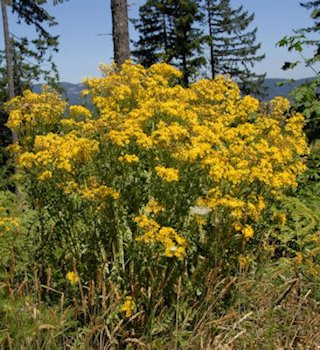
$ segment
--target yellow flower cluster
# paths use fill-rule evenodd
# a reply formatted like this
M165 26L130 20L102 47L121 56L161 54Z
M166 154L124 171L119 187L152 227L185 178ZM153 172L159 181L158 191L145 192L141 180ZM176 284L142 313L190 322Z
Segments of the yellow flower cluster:
M47 180L52 178L53 174L52 176L52 171L46 170L44 171L37 176L38 180L43 181Z
M39 174L38 179L41 180L45 180L52 177L51 169L60 170L70 173L74 172L79 164L87 162L99 149L99 145L98 141L92 140L86 138L78 137L75 133L71 133L64 135L60 135L52 133L48 133L47 135L40 135L35 137L33 152L22 152L18 158L18 164L25 168L31 168L35 166L46 170Z
M139 157L135 155L127 154L126 155L118 157L118 159L120 162L129 163L129 164L131 163L135 163L139 162Z
M290 104L289 100L283 97L277 96L279 97L275 97L273 101L270 104L270 106L272 110L273 115L283 118L284 113L288 112L290 108Z
M96 178L90 176L89 181L89 186L85 186L85 187L79 190L81 197L89 201L96 202L100 202L104 200L108 197L112 197L114 199L118 199L120 194L119 193L119 192L106 185L99 185Z
M68 282L72 285L77 285L80 280L79 276L78 275L75 271L70 271L66 274L66 278Z
M134 310L135 309L135 305L133 301L132 297L128 296L125 300L120 309L121 312L125 312L126 317L129 318Z
M243 226L239 224L235 224L235 229L237 232L241 232L245 240L248 240L254 236L254 231L252 227L252 226L247 224Z
M46 125L54 124L60 121L66 107L66 102L62 101L59 94L47 88L44 88L44 92L40 94L35 93L29 90L24 91L22 96L18 96L6 103L6 107L9 112L9 116L7 124L8 128L17 129L34 127L39 124Z
M145 212L148 214L158 214L166 209L162 206L159 202L152 198L152 199L149 200L145 208Z
M285 225L287 221L287 217L285 212L284 211L280 211L282 212L279 212L276 218L277 220L280 224L280 226L283 226L281 227L285 226Z
M82 106L69 107L64 116L65 104L54 93L47 91L38 95L28 92L6 104L10 114L8 125L13 128L31 128L37 125L35 134L21 139L21 144L12 146L12 151L17 153L18 164L27 172L34 174L40 182L46 181L46 185L62 187L65 194L75 193L93 205L121 195L122 200L115 203L130 217L134 217L139 229L144 233L137 239L151 244L158 243L163 245L166 256L182 259L187 245L186 239L178 234L173 228L159 225L152 216L159 214L159 222L170 222L178 231L185 232L182 222L188 222L179 216L182 197L189 207L194 205L206 208L209 217L216 215L227 219L218 222L225 222L237 232L236 226L247 241L254 235L254 229L268 205L268 198L279 196L285 189L297 186L297 177L307 169L302 156L309 153L303 129L304 120L301 114L291 112L289 101L278 97L266 105L251 96L242 97L238 86L226 76L220 76L213 80L201 80L186 88L175 83L182 74L167 64L157 64L147 69L142 66L126 62L120 71L114 66L102 66L103 77L86 80L85 94L89 94L97 112L93 114ZM159 179L170 183L172 199L166 194L160 198ZM161 205L153 199L145 206L146 193L148 198L159 198ZM40 128L41 124L48 125L57 124L56 128ZM98 177L94 182L90 181L90 176ZM189 208L183 208L185 214Z
M298 114L289 114L289 101L279 97L270 102L270 108L260 108L259 101L250 96L241 97L238 86L229 79L221 76L212 81L202 80L193 84L187 89L170 83L173 78L179 77L179 72L164 64L152 66L148 71L141 66L126 63L123 70L117 74L112 68L105 68L106 77L85 81L93 101L101 112L101 118L110 127L106 129L107 137L117 146L128 147L133 144L154 152L160 150L169 154L172 161L195 163L207 170L215 189L229 188L227 196L239 200L239 188L245 186L254 187L265 186L275 194L286 187L296 186L296 177L307 168L298 156L307 153L307 146L303 132L303 117ZM156 166L154 171L166 181L177 181L179 177L179 169L166 166ZM120 97L121 103L117 97L118 91L126 91L126 98ZM204 197L208 203L218 198ZM286 119L282 114L287 112Z
M164 255L167 257L175 257L179 260L181 260L185 257L186 251L187 243L186 239L178 234L173 228L164 226L162 227L153 219L149 218L145 215L139 215L134 220L139 228L143 230L143 235L139 236L136 241L140 241L151 244L160 243L164 248Z
M246 240L248 240L253 237L254 233L253 229L251 225L246 225L242 228L241 232Z
M86 108L82 106L77 105L73 105L69 107L69 118L76 121L79 120L84 119L84 120L92 118L91 112Z
M156 166L155 169L156 174L160 177L167 182L179 181L179 170L177 169L172 168L168 168L161 166Z
M14 231L20 226L19 221L18 219L14 217L4 216L0 216L0 235Z

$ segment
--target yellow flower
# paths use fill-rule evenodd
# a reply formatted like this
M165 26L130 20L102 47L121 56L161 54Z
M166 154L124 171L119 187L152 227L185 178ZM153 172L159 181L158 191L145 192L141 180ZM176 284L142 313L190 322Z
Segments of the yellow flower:
M18 164L23 167L28 168L32 168L36 159L36 157L33 153L27 152L23 153L18 157Z
M129 318L132 314L135 308L135 305L133 301L132 297L128 296L125 300L120 309L121 312L125 312L127 318Z
M172 168L168 168L161 166L157 166L154 168L158 176L162 178L164 180L168 182L178 181L179 179L179 170L177 169Z
M21 227L20 226L18 218L12 217L4 217L0 216L0 234L5 233L11 232L15 232L17 228Z
M61 100L61 98L58 93L47 87L43 87L43 92L38 94L26 89L21 96L16 97L5 104L5 106L9 113L7 125L10 128L16 129L23 125L23 131L29 130L38 125L52 125L58 122L66 107L67 103Z
M90 119L92 116L90 111L86 108L82 106L78 105L74 105L69 107L69 111L70 117L76 120L80 119L81 117L86 119Z
M243 235L246 241L247 240L248 240L253 237L254 233L254 231L251 225L246 225L242 228L241 232Z
M281 227L284 227L287 221L287 217L285 212L284 211L280 211L276 216L276 218L279 223Z
M92 183L91 186L82 188L79 192L80 192L81 197L87 200L92 202L105 200L108 196L114 199L118 199L120 195L120 193L112 188L106 185L100 185Z
M52 178L52 172L47 170L38 175L38 180L43 181L47 180L51 178Z
M79 276L78 275L75 271L69 271L66 275L66 279L71 283L69 284L73 285L77 284L80 280Z
M165 250L165 256L170 257L176 257L179 259L177 260L182 260L185 256L185 251L187 244L186 239L179 235L177 233L173 228L169 227L162 227L159 231L157 235L157 241L159 241L164 246Z
M238 223L237 223L233 225L235 226L234 227L237 232L241 231L242 227L243 226Z
M150 232L153 231L155 234L157 231L160 227L158 223L154 220L149 218L145 215L140 215L142 216L138 216L133 220L137 223L138 227L139 227Z
M197 224L201 227L207 223L207 218L199 215L195 215L195 219Z
M133 154L132 155L128 154L126 154L126 155L118 157L118 160L121 162L130 163L128 164L135 163L139 162L139 157Z
M148 214L149 213L159 214L161 212L165 210L165 208L161 205L154 199L150 199L147 204L145 208L145 212Z
M13 143L15 144L12 144L6 147L6 148L8 151L9 152L13 154L15 153L19 153L21 150L21 146L17 143Z

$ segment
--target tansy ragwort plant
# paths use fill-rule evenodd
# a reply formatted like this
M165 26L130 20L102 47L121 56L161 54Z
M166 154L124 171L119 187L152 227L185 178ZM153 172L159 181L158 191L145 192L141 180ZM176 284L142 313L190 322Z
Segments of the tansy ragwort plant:
M9 114L8 126L19 134L19 143L10 147L17 160L27 197L38 211L40 217L38 230L41 241L39 252L43 264L60 271L56 273L57 280L77 275L77 283L84 285L94 279L97 294L103 293L103 286L115 283L122 301L131 300L137 311L149 307L149 311L161 300L175 300L174 286L180 277L187 282L200 266L203 274L198 280L199 284L210 270L231 271L261 238L262 233L256 230L263 216L268 214L268 202L278 197L287 189L297 185L297 176L307 168L300 157L308 152L303 130L303 117L299 114L291 114L288 100L279 97L264 106L251 96L241 97L238 86L227 77L220 76L213 80L201 80L186 88L176 83L182 74L168 64L157 64L148 69L126 62L120 72L113 66L102 66L103 78L85 79L86 89L83 94L90 95L94 108L92 112L81 106L67 107L57 94L47 90L39 94L28 91L6 104Z

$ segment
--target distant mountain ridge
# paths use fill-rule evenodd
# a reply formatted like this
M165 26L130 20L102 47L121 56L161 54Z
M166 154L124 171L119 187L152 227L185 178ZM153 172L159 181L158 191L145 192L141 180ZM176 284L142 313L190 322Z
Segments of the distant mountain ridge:
M280 86L276 85L285 81L285 79L275 78L269 78L265 80L265 85L267 88L267 96L265 100L273 99L276 96L280 96L287 97L290 91L301 84L316 78L307 78L296 80L292 82ZM81 92L84 88L84 85L80 83L76 84L65 82L61 82L60 85L63 90L63 98L67 99L70 105L81 104L87 100L81 96ZM42 84L34 84L33 91L37 92L41 91Z
M288 97L289 93L295 88L304 83L314 80L316 78L305 78L288 82L289 83L284 83L283 85L279 86L276 84L282 83L287 81L289 81L285 79L273 78L267 78L269 79L265 79L265 85L268 89L267 92L268 96L264 99L267 100L274 98L275 96L279 96Z
M64 82L59 83L59 84L63 91L62 96L63 98L67 100L70 105L74 105L81 104L87 100L81 96L81 92L84 88L84 85L81 83L76 84L72 83ZM43 84L35 84L33 87L33 91L38 93L41 92Z

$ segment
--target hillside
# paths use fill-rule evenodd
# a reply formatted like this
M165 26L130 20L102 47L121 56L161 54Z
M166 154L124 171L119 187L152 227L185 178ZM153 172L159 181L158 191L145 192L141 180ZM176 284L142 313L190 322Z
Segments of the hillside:
M61 82L60 84L63 90L63 95L62 93L63 98L67 99L70 105L74 105L83 103L84 99L81 95L81 91L83 90L83 84L80 83L76 84L65 82ZM42 91L41 90L42 84L35 84L33 88L33 91L38 92Z
M313 78L306 78L293 81L289 83L287 83L281 86L276 85L280 83L281 83L287 80L283 79L275 78L271 79L271 78L265 80L265 84L268 89L267 91L268 95L266 98L266 100L274 98L276 96L280 96L287 97L291 90L302 84L306 82L315 79Z

